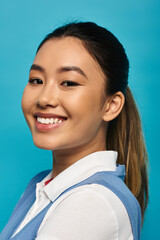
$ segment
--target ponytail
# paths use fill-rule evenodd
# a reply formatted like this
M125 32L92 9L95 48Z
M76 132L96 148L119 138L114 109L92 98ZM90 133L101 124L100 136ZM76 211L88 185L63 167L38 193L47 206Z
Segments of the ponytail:
M118 117L109 123L106 142L108 150L116 150L118 153L118 161L117 163L125 165L126 169L126 173L125 182L126 184L137 199L141 207L142 217L142 224L143 222L145 209L146 209L148 201L148 186L147 167L148 159L145 145L143 137L141 123L139 114L136 105L129 87L127 87L126 92L125 104L121 112Z

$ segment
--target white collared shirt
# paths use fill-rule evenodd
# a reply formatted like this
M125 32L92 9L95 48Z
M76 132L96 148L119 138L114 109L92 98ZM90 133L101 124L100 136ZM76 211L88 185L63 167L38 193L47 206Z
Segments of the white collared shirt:
M133 240L133 238L130 221L126 209L120 200L112 191L101 185L97 184L92 184L90 185L84 185L73 189L65 193L54 202L45 216L39 228L36 240L115 240ZM33 218L45 207L66 189L75 184L89 177L95 173L101 171L115 171L116 169L117 152L113 151L98 151L82 158L63 171L45 186L45 182L53 177L52 171L40 182L36 186L36 199L20 226L18 228L14 235L17 233Z

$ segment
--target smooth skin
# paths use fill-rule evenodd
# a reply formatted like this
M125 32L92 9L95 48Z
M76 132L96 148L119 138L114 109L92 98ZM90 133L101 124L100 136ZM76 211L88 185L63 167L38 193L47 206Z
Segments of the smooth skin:
M29 82L25 88L22 99L22 109L27 122L32 134L34 143L38 147L44 149L52 150L53 156L53 178L61 172L68 167L83 157L93 152L106 150L106 135L108 123L112 119L116 118L121 111L123 107L125 99L123 93L119 92L111 96L106 96L104 93L105 77L99 65L87 51L80 40L72 37L65 37L63 38L48 40L40 49L36 55L33 64L39 65L39 69L30 69L29 79L32 79L32 83ZM35 126L34 112L59 114L68 118L60 127L46 131L38 131ZM72 66L72 70L64 70ZM78 67L80 70L75 69Z

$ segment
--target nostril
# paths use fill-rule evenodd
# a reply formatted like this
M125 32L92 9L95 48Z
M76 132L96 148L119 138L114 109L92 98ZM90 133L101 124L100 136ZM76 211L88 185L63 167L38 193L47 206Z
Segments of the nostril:
M38 107L42 109L43 109L47 106L48 106L47 102L45 101L36 101L37 108Z
M36 101L36 105L41 108L49 107L53 107L58 106L58 101L56 100L44 98L42 98Z

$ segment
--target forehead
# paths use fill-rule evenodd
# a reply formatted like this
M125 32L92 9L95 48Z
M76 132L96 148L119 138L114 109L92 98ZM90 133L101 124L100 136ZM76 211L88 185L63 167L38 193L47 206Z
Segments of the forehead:
M34 64L38 64L43 66L45 68L49 69L49 68L53 70L62 66L70 66L68 65L74 66L72 65L82 68L86 74L92 75L96 74L101 76L103 78L103 74L101 69L99 65L98 64L88 52L85 48L81 40L71 37L63 37L65 38L51 39L46 42L42 46L39 50L34 60Z

